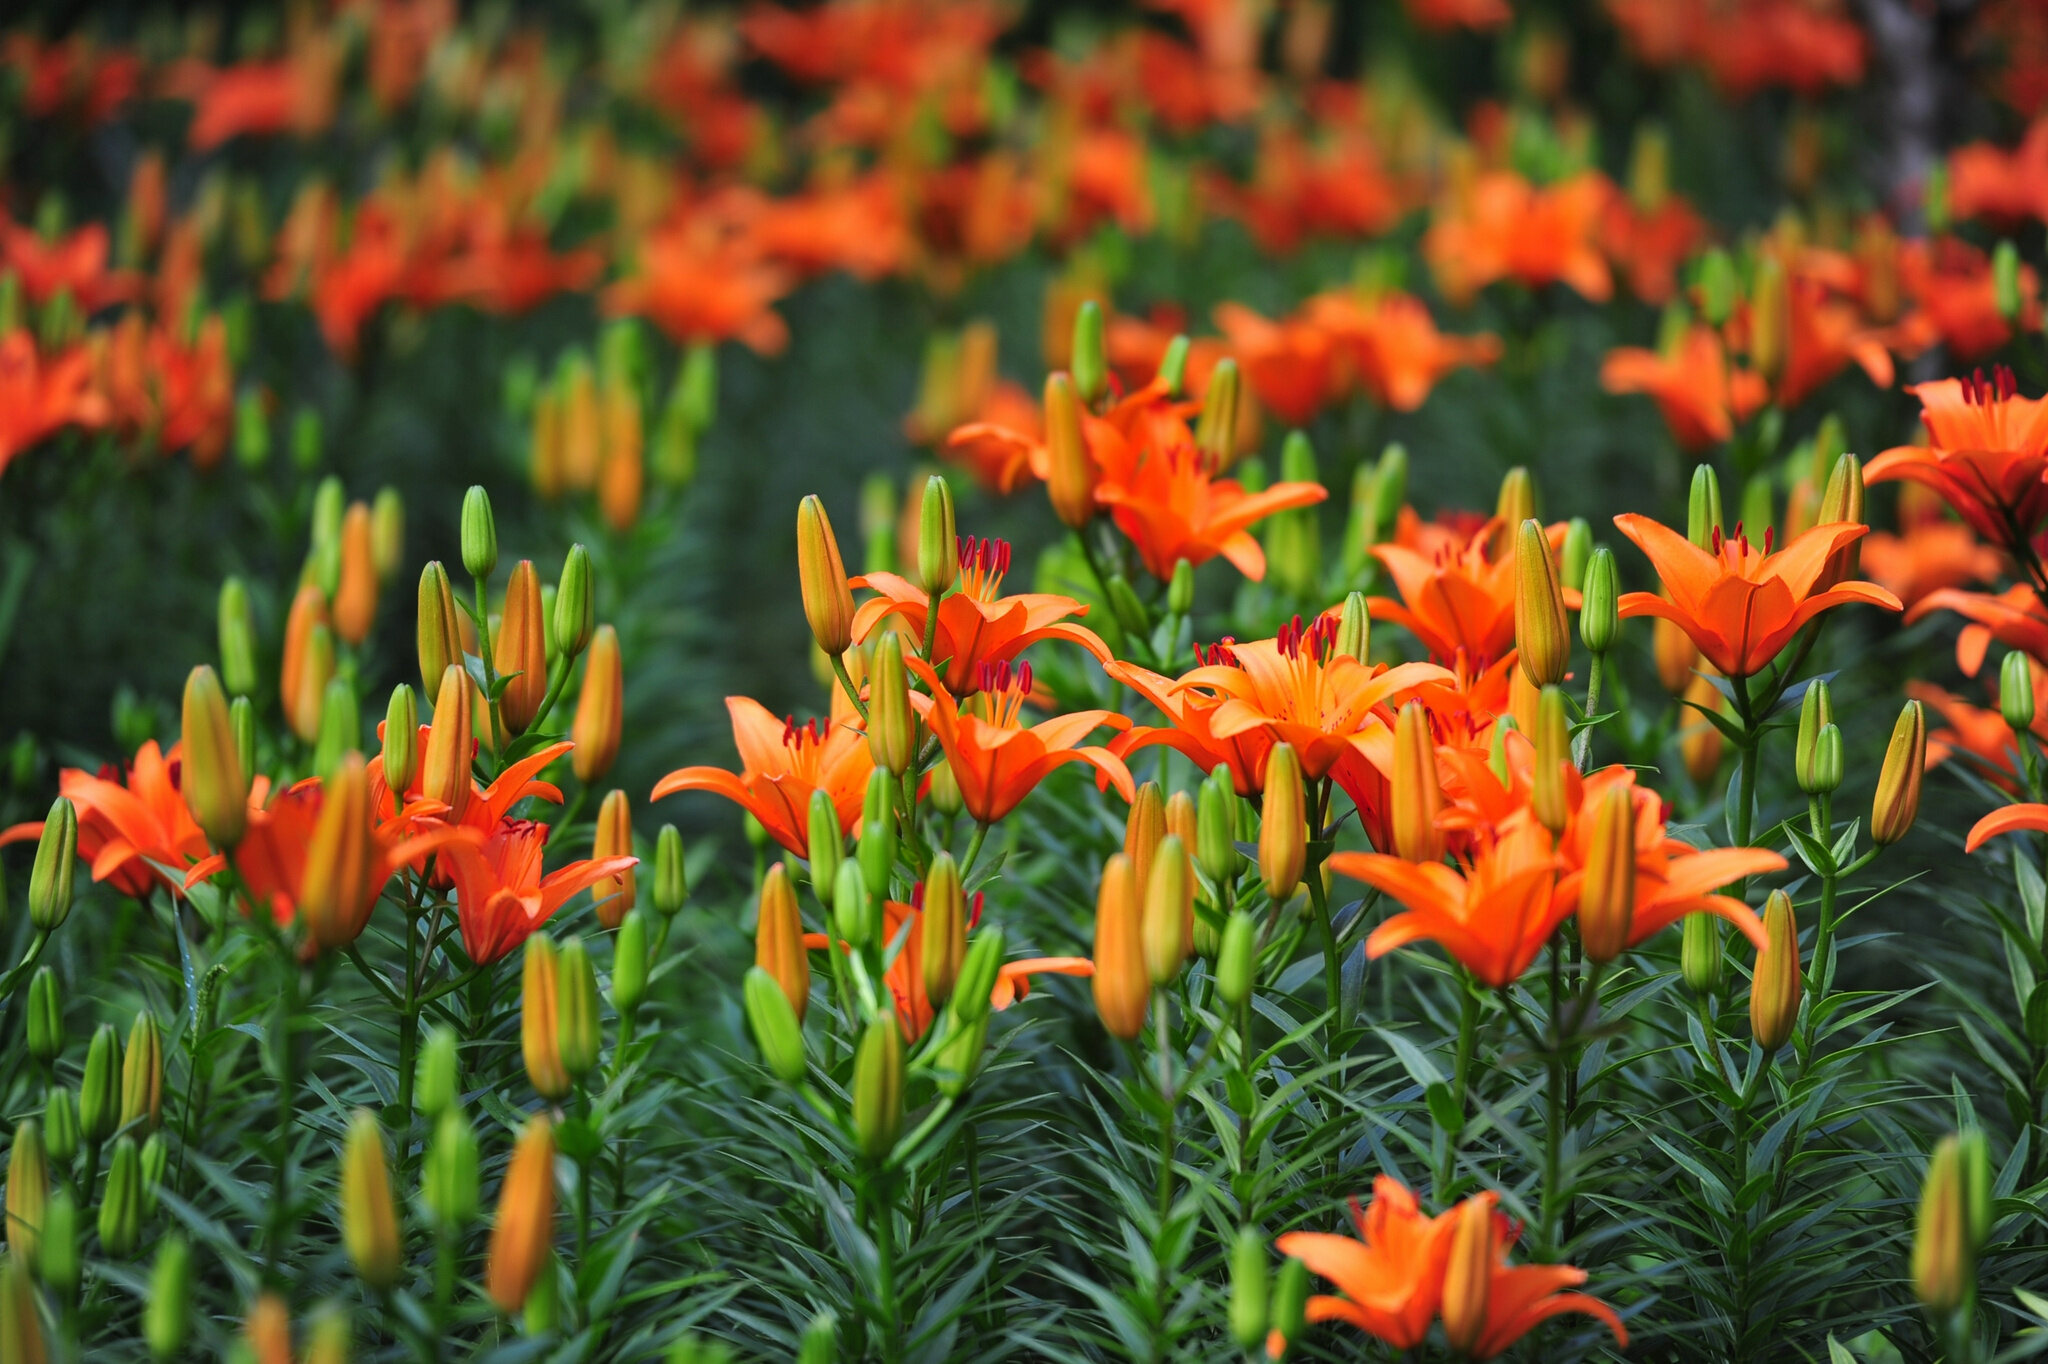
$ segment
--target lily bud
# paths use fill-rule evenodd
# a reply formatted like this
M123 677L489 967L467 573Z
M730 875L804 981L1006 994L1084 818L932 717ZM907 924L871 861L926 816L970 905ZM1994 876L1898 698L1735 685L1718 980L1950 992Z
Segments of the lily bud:
M142 1144L140 1154L142 1181L143 1210L145 1218L153 1217L157 1209L163 1180L168 1169L169 1147L165 1132L160 1129L149 1134Z
M1763 917L1768 945L1758 954L1753 973L1749 1009L1751 1026L1754 1039L1768 1054L1785 1045L1795 1026L1802 989L1799 945L1791 898L1782 890L1773 890L1769 896Z
M1603 964L1613 960L1626 948L1632 930L1636 884L1635 813L1629 787L1617 784L1609 788L1595 811L1577 913L1582 945L1588 960Z
M2028 732L2033 727L2036 709L2032 666L2030 656L2019 650L2012 650L2000 663L1999 701L2001 716L2016 735Z
M485 1280L487 1294L502 1311L510 1314L523 1308L552 1252L555 1146L550 1123L543 1114L531 1118L514 1151L503 1182L488 1251Z
M240 1353L257 1364L290 1364L293 1359L289 1310L281 1297L274 1290L264 1290L251 1306L245 1322Z
M333 669L333 649L325 597L316 585L308 584L299 589L288 612L280 677L280 700L290 726L303 741L311 742L317 734L319 704Z
M68 1189L61 1185L50 1194L39 1239L38 1254L33 1262L11 1259L14 1264L33 1263L35 1271L53 1292L67 1297L76 1292L81 1276L79 1217L76 1201ZM15 1337L5 1328L0 1326L0 1340L10 1340Z
M404 561L405 512L402 494L394 487L386 485L377 492L371 507L372 543L372 562L379 579L388 582L396 576Z
M409 684L399 683L392 690L383 727L383 747L378 761L385 785L395 796L399 803L403 805L403 793L409 789L418 769L418 713L416 696Z
M964 807L964 798L959 785L958 779L949 762L941 761L930 771L927 799L931 807L939 813L949 818L957 816Z
M981 929L966 950L950 1004L951 1013L962 1022L971 1023L984 1019L992 1008L992 993L999 977L1003 958L1004 936L1000 927L991 925Z
M133 1138L124 1135L115 1140L98 1211L97 1227L103 1250L112 1259L125 1259L134 1253L140 1240L142 1217L142 1180L139 1148Z
M1155 377L1166 382L1168 394L1177 398L1185 392L1186 367L1191 348L1191 340L1181 333L1170 340L1162 357Z
M590 638L571 734L575 747L571 755L572 770L587 785L600 780L611 768L619 749L622 730L623 682L618 640L614 628L609 624L598 627Z
M17 1256L10 1255L0 1260L0 1353L9 1361L20 1361L24 1364L40 1364L48 1357L34 1287L31 1281L29 1265Z
M1710 552L1715 532L1723 526L1721 491L1718 478L1711 464L1701 463L1695 469L1688 497L1688 539L1697 547Z
M1274 744L1267 761L1259 838L1259 869L1267 894L1276 905L1290 899L1300 883L1306 864L1306 804L1298 757L1290 744Z
M501 679L510 678L500 695L499 713L507 730L516 735L523 732L537 717L548 689L545 624L538 577L531 560L521 560L514 566L508 584L502 617L495 640L495 668Z
M1306 1264L1298 1258L1288 1257L1283 1263L1276 1279L1272 1300L1271 1331L1285 1343L1290 1343L1299 1335L1305 1324L1305 1314L1311 1281L1311 1274Z
M1916 1219L1910 1269L1915 1296L1930 1311L1943 1314L1954 1312L1967 1300L1974 1289L1976 1246L1972 1232L1963 1156L1957 1136L1942 1137L1930 1160Z
M1142 905L1157 847L1166 834L1165 809L1161 786L1155 781L1146 781L1137 787L1127 816L1123 850L1131 859L1136 879L1137 896Z
M418 659L424 692L437 695L441 680L449 666L462 666L464 655L458 617L447 572L439 561L431 561L423 568L419 582L416 639Z
M1186 791L1177 791L1167 799L1165 806L1165 832L1179 837L1192 857L1198 836L1198 816L1194 797Z
M374 873L377 851L370 810L365 765L359 754L347 753L323 783L322 802L307 849L297 907L308 934L323 951L345 948L354 943L365 927L376 900Z
M953 498L949 482L941 473L928 476L920 506L918 557L919 583L930 596L938 596L952 589L959 577L958 541Z
M552 1102L568 1095L572 1084L559 1050L560 1019L558 962L554 943L542 934L528 937L523 956L521 1018L522 1056L529 1079L537 1093Z
M1617 570L1613 553L1603 545L1591 550L1584 573L1579 621L1581 639L1591 653L1602 654L1612 647L1619 627Z
M1242 1350L1249 1352L1259 1349L1266 1336L1268 1315L1270 1276L1265 1238L1253 1226L1240 1228L1233 1245L1231 1261L1229 1321L1232 1337Z
M403 1250L380 1124L373 1113L358 1108L350 1123L344 1146L340 1184L339 1217L344 1245L360 1277L372 1288L387 1289L396 1281L403 1262Z
M1105 330L1103 312L1098 302L1091 299L1082 302L1075 315L1071 362L1071 369L1075 386L1082 401L1092 406L1099 402L1107 392L1108 370L1105 353Z
M1719 328L1732 313L1738 285L1732 260L1723 248L1713 247L1700 260L1697 281L1701 302L1703 319L1712 326Z
M71 1090L54 1085L49 1091L43 1114L44 1145L49 1159L59 1167L68 1167L77 1154L81 1144L80 1127L75 1099Z
M1904 838L1916 820L1925 765L1926 727L1924 708L1918 700L1907 701L1894 728L1880 772L1871 819L1871 836L1876 846L1887 846Z
M1249 997L1255 982L1258 961L1257 922L1248 911L1235 910L1225 923L1216 960L1216 977L1219 996L1227 1006L1236 1007Z
M768 1069L785 1084L796 1084L804 1078L807 1066L800 1021L776 979L760 966L747 969L743 986L744 1011L757 1046Z
M32 926L39 931L50 932L61 926L68 916L73 901L78 829L76 811L70 799L60 796L52 804L39 837L29 882L28 905Z
M9 1154L5 1200L6 1242L11 1255L19 1262L33 1264L38 1256L41 1234L45 1223L49 1194L48 1159L35 1118L25 1118L17 1125Z
M1150 982L1141 943L1141 909L1131 857L1118 853L1105 864L1099 889L1092 951L1095 970L1091 984L1098 1013L1105 1027L1114 1035L1127 1040L1136 1039L1143 1027L1150 996Z
M806 844L809 854L810 878L815 892L822 902L830 898L839 866L844 857L844 843L837 812L829 792L820 788L813 791L808 808L808 833Z
M591 561L587 549L579 543L569 549L556 587L552 620L552 641L557 652L564 657L574 659L591 642L596 626Z
M1493 1200L1482 1193L1464 1200L1455 1211L1450 1247L1445 1265L1441 1314L1448 1344L1461 1355L1473 1353L1486 1327L1493 1266Z
M1768 382L1775 382L1784 368L1790 346L1790 286L1785 267L1776 255L1766 253L1757 259L1751 284L1749 356L1752 368Z
M1193 565L1186 559L1177 559L1168 584L1167 607L1170 614L1185 617L1192 609L1195 598L1195 581Z
M460 1108L451 1106L439 1115L422 1171L422 1199L437 1228L446 1235L458 1232L476 1217L479 1205L479 1147L472 1124Z
M604 797L597 817L592 857L596 859L634 856L629 799L624 791L614 789ZM595 888L593 908L600 923L605 929L616 929L636 903L636 870L631 867L600 882Z
M436 1117L458 1105L460 1093L459 1039L452 1027L442 1023L430 1030L421 1049L416 1075L415 1096L420 1111L427 1117Z
M799 1345L797 1364L834 1364L838 1357L837 1352L838 1318L830 1308L819 1311L806 1328Z
M317 735L314 746L313 767L318 772L328 772L345 753L360 747L361 717L353 682L349 676L339 675L329 678L319 709Z
M1568 522L1566 534L1558 558L1558 568L1561 585L1568 589L1582 591L1594 546L1590 524L1583 518L1575 517Z
M861 831L856 852L866 884L876 896L887 897L898 845L897 830L893 802L893 784L886 770L878 769L871 774L864 798Z
M1993 251L1991 269L1994 302L2000 317L2010 324L2017 324L2021 317L2024 301L2022 297L2019 254L2016 245L2008 238L1999 241Z
M869 671L869 705L867 721L867 743L876 766L899 779L908 769L915 754L916 719L910 703L907 673L903 653L903 636L889 630L876 645Z
M125 1128L139 1126L146 1131L157 1129L161 1119L163 1069L161 1035L153 1016L139 1011L131 1028L122 1064L120 1125Z
M1236 463L1241 400L1241 375L1236 359L1226 357L1217 363L1211 373L1203 398L1203 404L1195 432L1195 446L1215 472L1225 472Z
M1373 487L1373 505L1371 518L1375 542L1384 539L1397 523L1400 511L1405 502L1410 461L1405 446L1398 443L1389 443L1383 450L1377 465Z
M259 684L255 653L255 631L247 589L239 577L230 577L223 582L218 603L218 630L222 679L229 692L237 696L251 695Z
M340 532L339 575L332 605L334 627L340 638L352 646L359 646L368 635L374 622L379 588L379 579L375 563L371 512L367 504L357 501L348 507Z
M303 1364L349 1364L351 1333L348 1311L340 1306L329 1302L320 1309L310 1324Z
M1725 969L1725 956L1718 918L1708 914L1695 913L1681 920L1681 974L1686 984L1697 996L1710 996L1720 989Z
M467 674L459 666L449 665L435 681L438 690L420 776L423 797L450 807L443 818L451 823L459 820L471 797L471 760L474 742L472 727L472 697L475 691Z
M1221 885L1235 879L1242 858L1235 844L1237 798L1226 769L1219 769L1203 781L1198 794L1195 847L1200 868L1211 881Z
M583 940L574 937L563 944L557 956L556 1045L562 1068L572 1080L581 1080L597 1066L601 1043L598 998L595 970Z
M809 994L809 964L803 944L799 906L784 865L779 862L769 867L760 893L756 948L756 964L770 973L781 988L800 1023L806 1011Z
M1497 494L1495 516L1501 523L1507 535L1518 535L1523 522L1537 517L1536 491L1531 473L1526 466L1513 466L1504 475Z
M654 877L651 898L652 907L666 918L671 918L686 904L688 892L684 851L680 832L672 825L664 825L657 836Z
M1408 701L1396 715L1394 771L1391 783L1391 821L1395 854L1406 860L1424 864L1442 861L1445 843L1436 823L1442 801L1434 744L1426 711L1419 702Z
M1271 582L1285 594L1298 599L1316 595L1322 566L1318 516L1315 507L1283 511L1265 521L1265 537ZM1311 443L1303 431L1290 431L1281 449L1280 476L1283 481L1319 483L1321 478Z
M874 913L875 903L868 895L864 874L858 861L847 860L840 863L831 886L833 923L837 935L856 951L867 947L879 928L878 914Z
M1141 948L1148 977L1153 985L1165 985L1177 976L1189 950L1188 922L1192 916L1193 878L1189 855L1180 837L1168 833L1158 844L1145 888L1141 924Z
M1865 517L1865 486L1860 463L1854 455L1845 452L1837 457L1831 469L1818 514L1818 524L1845 523L1863 524ZM1817 591L1856 577L1860 572L1861 539L1840 547L1834 552L1816 582Z
M33 1059L46 1067L61 1052L63 1043L62 1005L58 982L51 966L39 966L29 983L26 1026L28 1049Z
M1044 391L1044 414L1049 466L1047 482L1048 494L1055 513L1064 524L1077 530L1086 525L1094 513L1095 472L1083 431L1081 399L1070 376L1061 372L1048 375Z
M926 875L922 916L922 986L933 1009L943 1008L951 998L966 953L965 894L958 868L949 851L940 850L933 858Z
M1697 718L1688 716L1681 729L1679 741L1682 761L1689 775L1695 782L1704 783L1712 779L1719 767L1724 747L1723 735L1718 728L1702 716ZM1723 696L1706 677L1695 675L1684 693L1684 700L1693 707L1718 713L1723 710Z
M650 964L650 945L651 923L647 910L636 908L628 913L621 923L614 941L611 980L611 997L614 1008L622 1018L634 1015L644 998Z
M498 547L494 516L488 494L481 485L473 485L466 492L460 515L460 545L462 561L467 572L475 579L488 580L494 572L498 558Z
M122 1096L122 1069L118 1034L111 1024L103 1023L96 1029L89 1047L81 1083L79 1107L80 1130L86 1142L97 1145L110 1137L119 1125Z
M1824 680L1816 679L1808 685L1802 699L1795 746L1795 778L1801 792L1809 795L1832 790L1839 784L1839 771L1834 784L1824 785L1819 778L1823 776L1816 763L1821 730L1834 722L1829 686Z
M869 1020L856 1049L852 1090L852 1118L859 1153L868 1161L879 1164L892 1152L901 1130L903 1112L904 1058L900 1027L892 1010L882 1009Z
M1545 686L1540 694L1536 732L1536 752L1530 808L1539 822L1554 835L1562 833L1570 817L1566 777L1567 771L1574 770L1563 690L1555 686Z
M823 503L816 495L808 495L800 502L797 523L797 544L803 609L815 641L827 657L838 657L850 646L854 605L841 554Z

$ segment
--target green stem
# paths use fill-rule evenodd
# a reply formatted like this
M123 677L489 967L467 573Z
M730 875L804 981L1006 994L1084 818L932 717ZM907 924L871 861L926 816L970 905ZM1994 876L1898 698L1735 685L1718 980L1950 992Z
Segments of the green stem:
M834 656L831 661L836 677L855 710L865 724L868 717L867 707L851 677L842 656Z
M1589 719L1597 712L1603 683L1604 663L1604 652L1595 651L1591 655L1589 665L1585 712ZM1589 724L1580 730L1574 745L1574 764L1581 772L1585 772L1589 761L1593 727Z
M278 999L275 1047L278 1088L272 1151L273 1179L269 1232L266 1242L265 1277L280 1283L291 1226L290 1201L288 1196L290 1159L295 1113L295 1094L297 1081L296 1048L293 1030L296 1020L300 970L288 944L278 942L282 972Z
M484 671L488 689L490 718L490 748L496 752L504 738L499 701L496 695L496 678L485 581L480 577L473 579L476 623L480 645L479 658Z
M878 1178L879 1189L873 1190L869 1201L873 1218L881 1301L878 1305L883 1319L882 1355L885 1361L893 1362L900 1357L901 1344L895 1276L895 1261L893 1220L895 1208L893 1180L886 1173Z
M962 882L966 881L972 873L986 837L989 826L986 821L978 821L970 839L965 856L960 865Z

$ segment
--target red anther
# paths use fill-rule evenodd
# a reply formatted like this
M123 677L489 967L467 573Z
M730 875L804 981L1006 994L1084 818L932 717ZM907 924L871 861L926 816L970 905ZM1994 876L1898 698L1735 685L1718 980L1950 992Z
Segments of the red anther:
M1029 695L1033 688L1033 672L1031 663L1025 662L1020 665L1016 674L1016 686L1021 695Z
M797 731L796 723L793 714L786 717L782 739L784 746L789 746L794 739Z
M924 905L925 893L925 884L920 881L912 887L909 902L912 908L921 911Z
M1998 395L2001 400L2007 400L2016 396L2017 390L2016 376L2011 367L2000 363L1994 368L1998 384Z
M1765 532L1763 544L1764 552L1766 556L1770 555L1773 551L1774 527L1767 527Z
M970 930L978 925L982 915L985 903L985 891L976 891L972 900L972 910L967 925Z
M1712 528L1711 538L1712 550L1717 556L1723 549L1723 537L1719 526Z

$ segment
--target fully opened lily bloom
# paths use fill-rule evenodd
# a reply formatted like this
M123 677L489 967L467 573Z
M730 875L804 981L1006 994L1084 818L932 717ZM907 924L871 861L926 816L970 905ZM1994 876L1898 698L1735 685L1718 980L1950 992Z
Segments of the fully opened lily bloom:
M1415 863L1387 854L1347 852L1335 854L1328 861L1334 870L1380 889L1407 907L1374 930L1367 942L1367 954L1375 959L1413 941L1434 941L1487 985L1499 989L1520 978L1576 903L1555 894L1562 863L1553 850L1548 832L1531 821L1478 848L1469 861L1456 869L1439 863Z
M78 819L78 854L90 863L93 880L111 882L121 893L140 898L155 884L162 884L176 896L184 894L184 876L173 876L160 868L187 869L205 861L213 851L186 804L178 779L183 750L176 743L165 753L153 739L142 744L124 777L65 768L60 774L59 794L74 803ZM41 821L15 825L0 833L0 845L38 838L43 828Z
M1737 423L1745 420L1765 403L1768 388L1760 376L1732 365L1720 336L1711 328L1698 324L1687 329L1682 339L1668 353L1626 346L1610 351L1601 365L1601 385L1607 392L1619 394L1642 393L1653 398L1678 444L1692 453L1730 439Z
M1831 607L1858 601L1898 612L1902 606L1894 595L1873 583L1849 580L1819 591L1819 581L1835 551L1865 535L1867 526L1846 522L1818 526L1790 540L1783 549L1772 552L1769 531L1760 550L1741 533L1723 538L1716 528L1713 550L1700 549L1681 535L1644 516L1630 513L1617 516L1614 523L1649 556L1669 596L1640 592L1625 594L1618 604L1622 618L1649 615L1667 618L1682 628L1712 665L1728 677L1747 677L1764 669L1807 623Z
M1432 551L1400 544L1376 545L1372 551L1391 576L1401 600L1378 597L1367 599L1372 618L1399 624L1416 636L1436 662L1449 666L1462 654L1474 668L1484 669L1507 655L1514 645L1516 579L1513 553L1495 555L1493 546L1500 537L1503 523L1494 517L1464 537L1456 537ZM1554 556L1560 548L1566 528L1560 524L1545 531ZM1577 608L1577 593L1564 593L1566 606Z
M1466 191L1439 211L1424 237L1423 252L1447 297L1459 304L1498 279L1513 279L1534 289L1561 281L1592 302L1604 302L1612 292L1612 274L1594 239L1605 203L1615 189L1603 176L1590 170L1541 188L1509 170L1483 172Z
M1054 717L1027 728L1019 722L1019 710L1033 687L1029 663L1014 669L1002 662L984 664L977 685L983 713L965 712L927 664L912 658L906 663L933 688L932 696L912 695L943 749L959 787L964 807L978 822L992 822L1006 816L1053 768L1076 761L1094 765L1128 801L1134 797L1135 785L1122 760L1106 748L1081 744L1093 730L1106 726L1120 730L1129 726L1127 718L1107 710L1088 710ZM855 815L862 794L855 794Z
M2044 608L2034 590L2026 584L2017 584L1998 594L1966 592L1958 589L1940 589L1924 596L1905 617L1908 625L1937 610L1950 610L1969 622L1958 634L1956 649L1957 664L1966 675L1975 676L1980 670L1993 639L2024 651L2038 659L2048 659L2048 608Z
M1276 739L1263 725L1220 734L1214 725L1224 698L1201 689L1183 687L1180 681L1119 659L1104 666L1109 676L1139 692L1170 721L1166 726L1135 725L1112 741L1110 749L1122 759L1141 747L1164 745L1178 750L1207 772L1223 765L1229 771L1234 789L1243 797L1257 796L1263 789L1266 760ZM1203 663L1223 665L1232 657L1230 645L1225 643L1206 649L1196 645L1198 657Z
M944 686L958 698L975 690L983 663L1011 662L1025 649L1042 640L1059 639L1078 644L1102 663L1111 662L1110 649L1092 631L1066 618L1086 614L1089 606L1065 596L1037 593L1000 596L1001 584L1011 562L1010 544L1000 540L960 537L957 542L959 586L940 600L932 658L943 667ZM869 588L880 594L857 609L852 626L855 643L865 642L890 616L899 616L916 638L923 639L929 623L930 598L924 590L895 573L877 572L853 580L853 586Z
M2026 543L2048 514L2048 399L2020 398L2012 372L2001 365L1987 382L1982 375L1915 385L1908 390L1921 400L1929 444L1890 448L1871 461L1864 472L1867 484L1905 478L1934 488L1962 518L1992 543L2011 548Z
M451 864L463 946L473 963L484 965L499 960L519 946L574 894L637 865L638 858L627 856L579 860L543 876L543 853L549 826L530 821L509 819L487 838L479 839L474 834L448 842L440 855Z
M727 704L743 769L739 774L708 766L687 767L670 773L657 783L650 798L657 800L681 790L708 790L727 797L753 814L780 844L801 857L808 857L808 812L812 793L822 788L829 794L844 832L859 818L868 778L874 766L864 735L838 719L797 725L793 718L778 719L750 697L727 697Z
M1109 506L1116 525L1133 542L1148 570L1162 580L1170 579L1180 559L1197 566L1220 554L1255 582L1265 575L1264 549L1246 528L1275 512L1316 504L1329 496L1326 488L1316 483L1278 483L1256 494L1248 492L1234 479L1212 477L1197 447L1188 442L1146 455L1126 482L1104 482L1096 489L1097 500Z
M2000 552L1982 541L1973 528L1956 521L1939 519L1914 523L1897 535L1874 531L1860 546L1861 569L1873 580L1895 593L1909 609L1934 591L1994 580L2004 564Z

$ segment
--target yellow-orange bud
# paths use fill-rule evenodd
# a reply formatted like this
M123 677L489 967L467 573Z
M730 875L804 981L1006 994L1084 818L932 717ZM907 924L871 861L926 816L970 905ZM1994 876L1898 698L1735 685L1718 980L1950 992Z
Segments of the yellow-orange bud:
M431 561L422 571L418 589L417 652L424 695L436 695L444 673L450 665L461 666L465 660L460 616L454 603L450 578L440 561Z
M544 387L535 395L530 460L530 477L533 488L542 499L552 501L564 491L567 479L564 443L563 403L552 387Z
M628 383L618 380L607 384L603 402L604 452L598 487L600 508L609 526L622 534L636 524L640 511L645 479L643 429L640 402Z
M1419 702L1409 701L1396 715L1394 770L1391 782L1391 829L1396 855L1411 862L1432 863L1442 860L1445 842L1436 824L1442 801L1434 742L1427 713Z
M1141 909L1131 857L1121 853L1113 855L1104 866L1098 897L1093 946L1094 972L1091 985L1099 1016L1110 1033L1129 1041L1143 1030L1151 989L1141 942Z
M1653 649L1658 677L1667 692L1675 696L1683 696L1695 681L1694 670L1698 662L1698 647L1678 624L1660 616L1652 619Z
M810 980L808 959L802 940L802 924L796 895L784 865L778 862L769 867L760 894L756 946L756 964L768 972L782 990L800 1024L808 1006Z
M594 859L633 856L630 804L625 791L615 789L604 797L598 813L592 855ZM599 922L607 929L616 929L636 904L636 869L628 869L599 883L595 890L594 908Z
M852 641L853 597L833 528L820 498L809 494L800 502L797 526L798 560L803 608L815 641L828 658L845 654Z
M559 975L557 957L552 941L539 933L528 938L523 955L521 1017L521 1041L524 1064L534 1089L546 1099L557 1100L568 1094L572 1083L559 1053Z
M1555 685L1545 685L1540 694L1534 739L1536 750L1530 803L1532 812L1540 823L1554 835L1562 833L1570 818L1567 774L1574 770L1563 691Z
M1724 740L1721 731L1702 715L1695 714L1691 706L1721 713L1724 698L1708 678L1695 674L1685 690L1683 699L1690 704L1682 716L1679 742L1683 764L1693 780L1702 783L1711 779L1719 767L1723 752Z
M916 720L911 705L901 634L890 630L876 643L868 677L867 743L876 766L901 778L915 756Z
M1198 811L1194 796L1185 790L1174 792L1167 800L1165 806L1165 831L1181 838L1184 845L1190 849L1196 848L1197 842Z
M344 1147L340 1188L340 1220L345 1247L361 1278L373 1288L387 1289L395 1282L403 1262L403 1249L380 1124L374 1113L359 1108L351 1121Z
M359 646L368 635L374 623L379 591L372 512L368 504L359 501L349 505L343 519L340 540L339 576L332 606L334 628L340 639L352 646Z
M958 867L950 853L942 849L934 857L926 875L921 919L922 939L921 944L922 986L933 1009L943 1008L952 997L966 953L966 911L965 894Z
M538 1114L529 1121L508 1164L489 1245L486 1278L487 1293L502 1311L520 1311L552 1251L555 1145L547 1117Z
M287 613L280 676L280 701L288 719L293 719L301 690L301 681L314 628L329 624L327 599L315 583L301 584ZM324 693L326 677L322 676L312 694ZM312 734L301 735L310 742ZM317 715L313 729L317 733Z
M472 708L473 684L461 667L451 664L438 679L435 707L420 771L422 797L447 805L446 821L459 821L472 792L471 766L474 743L472 728Z
M377 891L373 872L377 849L371 826L365 762L359 753L350 751L323 781L321 806L307 850L299 898L299 913L309 936L323 951L344 948L356 941L366 925Z
M547 626L538 575L531 560L521 560L513 568L507 588L504 607L495 642L495 668L500 678L511 678L500 694L499 713L507 730L515 735L524 731L537 717L548 689Z
M1493 1263L1493 1198L1485 1193L1467 1199L1455 1209L1450 1249L1445 1264L1441 1313L1447 1341L1461 1356L1473 1352L1486 1328Z
M251 1306L244 1323L243 1340L256 1364L292 1364L293 1356L289 1311L283 1299L274 1291L264 1290Z
M1551 686L1563 680L1570 653L1570 637L1556 564L1542 525L1532 518L1521 521L1515 540L1516 581L1515 624L1520 668L1536 686Z
M1767 381L1775 381L1785 365L1790 337L1789 283L1783 263L1774 254L1764 254L1757 259L1751 293L1749 317L1750 328L1749 355L1751 366Z
M1161 787L1155 780L1138 785L1127 816L1123 851L1131 858L1136 896L1142 906L1156 849L1166 833L1165 810Z
M1259 868L1267 893L1275 904L1285 903L1299 886L1306 863L1306 802L1298 756L1290 744L1279 743L1270 751L1266 765L1259 840Z
M317 621L311 626L292 674L298 688L285 709L289 726L297 737L308 743L314 742L319 736L329 685L335 673L335 650L332 631L324 621Z
M584 352L576 351L565 358L560 373L560 433L564 478L570 488L588 490L596 483L602 458L602 423L595 371Z
M213 668L202 665L191 670L182 698L182 795L193 817L215 847L230 848L240 841L246 828L249 779L243 769L224 690Z
M1763 917L1767 946L1758 954L1753 973L1749 1009L1753 1037L1766 1052L1774 1051L1790 1039L1797 1017L1802 987L1798 934L1790 895L1781 890L1773 890L1769 896Z
M1885 846L1903 839L1916 821L1926 759L1926 726L1924 708L1918 700L1908 701L1895 725L1880 772L1871 818L1871 834L1874 844Z
M589 784L601 779L616 759L622 732L623 688L622 666L617 635L613 625L598 626L586 651L583 679L570 735L576 745L571 756L572 768L579 780Z
M1597 964L1611 961L1627 947L1633 924L1636 868L1634 838L1635 817L1630 787L1618 783L1608 789L1595 810L1578 909L1579 928L1585 955Z
M1044 414L1049 466L1048 494L1055 513L1063 523L1074 529L1085 527L1094 514L1095 473L1084 435L1080 397L1071 378L1065 372L1048 375L1044 391Z
M1177 835L1167 835L1158 844L1144 894L1141 922L1141 948L1149 980L1154 985L1165 985L1177 975L1189 950L1189 924L1192 917L1193 875L1191 855Z

